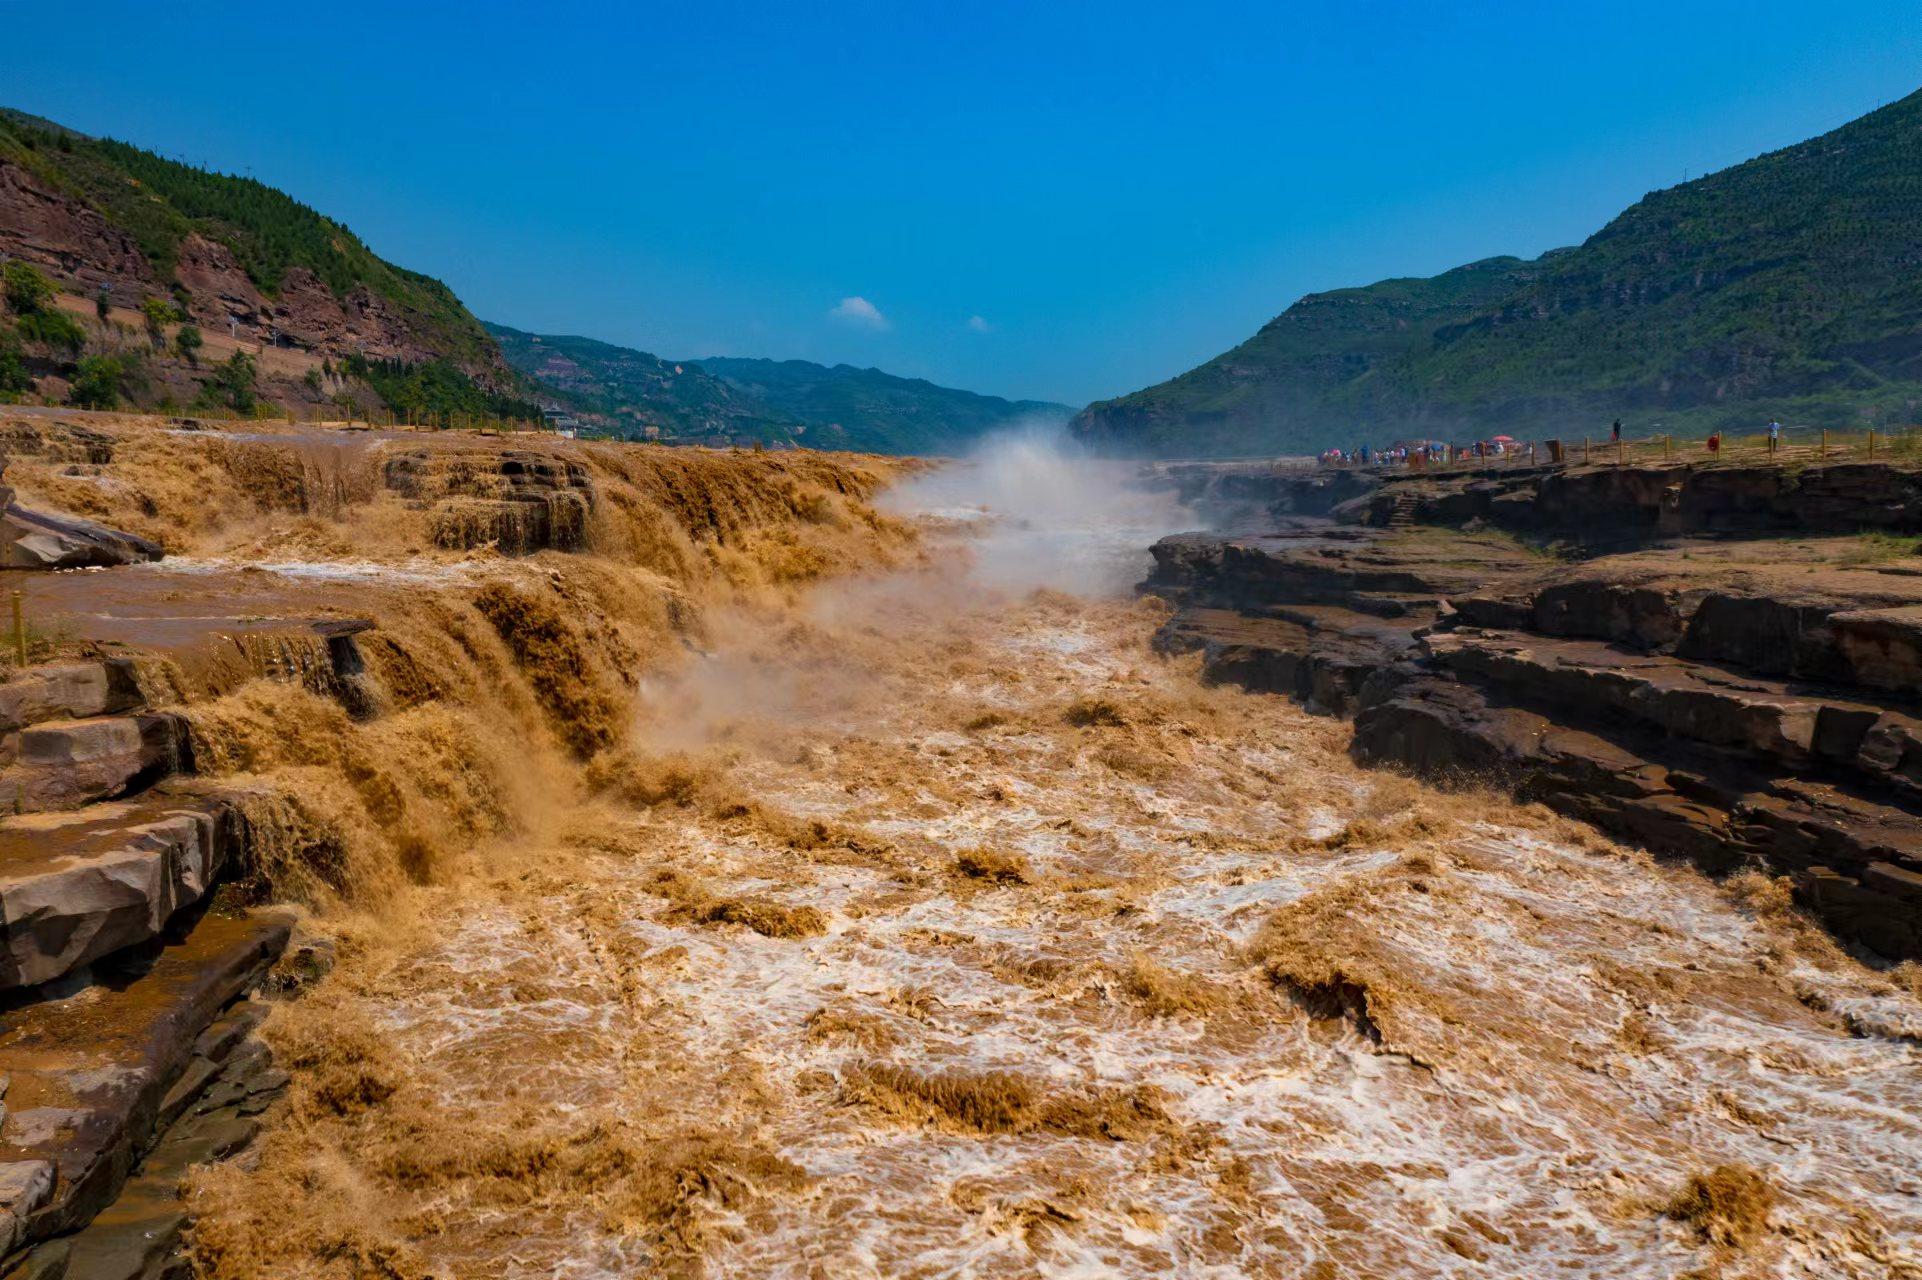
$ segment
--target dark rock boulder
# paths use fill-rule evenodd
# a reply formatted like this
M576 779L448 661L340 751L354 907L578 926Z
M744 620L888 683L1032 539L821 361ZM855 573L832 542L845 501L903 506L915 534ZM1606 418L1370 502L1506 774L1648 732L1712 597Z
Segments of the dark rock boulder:
M81 518L30 511L8 500L0 514L0 568L46 570L117 566L161 559L165 552L155 543ZM0 493L10 497L10 491L0 487Z

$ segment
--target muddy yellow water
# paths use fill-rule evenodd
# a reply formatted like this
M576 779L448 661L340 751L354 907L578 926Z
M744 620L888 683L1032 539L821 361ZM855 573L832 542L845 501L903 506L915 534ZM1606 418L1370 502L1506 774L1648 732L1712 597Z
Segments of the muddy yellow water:
M1199 686L1192 664L1150 652L1160 608L1118 590L1142 564L1076 561L1061 529L1006 522L1020 537L982 540L935 495L939 534L923 564L709 617L700 651L637 680L626 744L598 755L577 792L556 785L509 839L477 839L469 871L405 890L404 910L338 918L340 965L268 1028L295 1087L277 1126L248 1158L195 1180L195 1260L207 1274L309 1276L1273 1277L1922 1276L1922 1007L1913 970L1877 972L1841 954L1760 875L1718 884L1486 794L1447 794L1348 763L1345 727L1276 699ZM1153 513L1113 535L1138 554Z

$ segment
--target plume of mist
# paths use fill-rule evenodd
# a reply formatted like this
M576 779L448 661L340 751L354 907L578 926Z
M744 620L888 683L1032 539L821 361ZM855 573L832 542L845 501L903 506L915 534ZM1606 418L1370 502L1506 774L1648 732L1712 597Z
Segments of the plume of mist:
M1126 592L1139 580L1148 563L1147 546L1165 534L1199 527L1199 518L1167 489L1146 487L1137 463L1097 456L1071 438L1058 420L1035 419L982 438L962 458L882 495L881 504L894 512L973 526L971 581L976 588L1018 592L1044 588L1084 595L1112 595Z
M1035 420L984 438L963 455L881 495L877 506L924 523L933 555L930 565L817 585L789 617L815 636L899 637L904 644L963 627L965 620L1038 590L1107 598L1126 595L1149 568L1148 546L1165 534L1201 526L1197 516L1167 489L1145 486L1139 464L1096 457L1070 439L1059 421ZM762 730L824 721L846 713L864 696L871 679L858 658L859 645L805 643L786 648L764 642L770 631L766 617L718 617L711 630L722 642L670 681L645 685L639 740L676 750L724 739L744 744Z

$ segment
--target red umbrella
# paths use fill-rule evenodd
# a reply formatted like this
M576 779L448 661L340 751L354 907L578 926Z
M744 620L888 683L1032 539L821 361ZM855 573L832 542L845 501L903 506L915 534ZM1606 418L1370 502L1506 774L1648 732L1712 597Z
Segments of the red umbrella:
M1511 436L1505 435L1497 435L1492 437L1492 441L1498 443L1516 443L1515 439Z

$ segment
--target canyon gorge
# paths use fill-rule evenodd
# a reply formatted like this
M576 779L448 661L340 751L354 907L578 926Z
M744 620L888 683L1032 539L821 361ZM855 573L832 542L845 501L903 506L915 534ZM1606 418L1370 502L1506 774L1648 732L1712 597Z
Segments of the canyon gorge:
M1918 979L1907 653L1914 574L1859 531L1917 528L1911 470L1566 467L1435 476L1102 462L1018 432L952 462L3 410L8 564L29 651L0 687L13 815L0 820L7 1004L0 1022L0 1184L8 1277L726 1275L1881 1276L1918 1274Z

